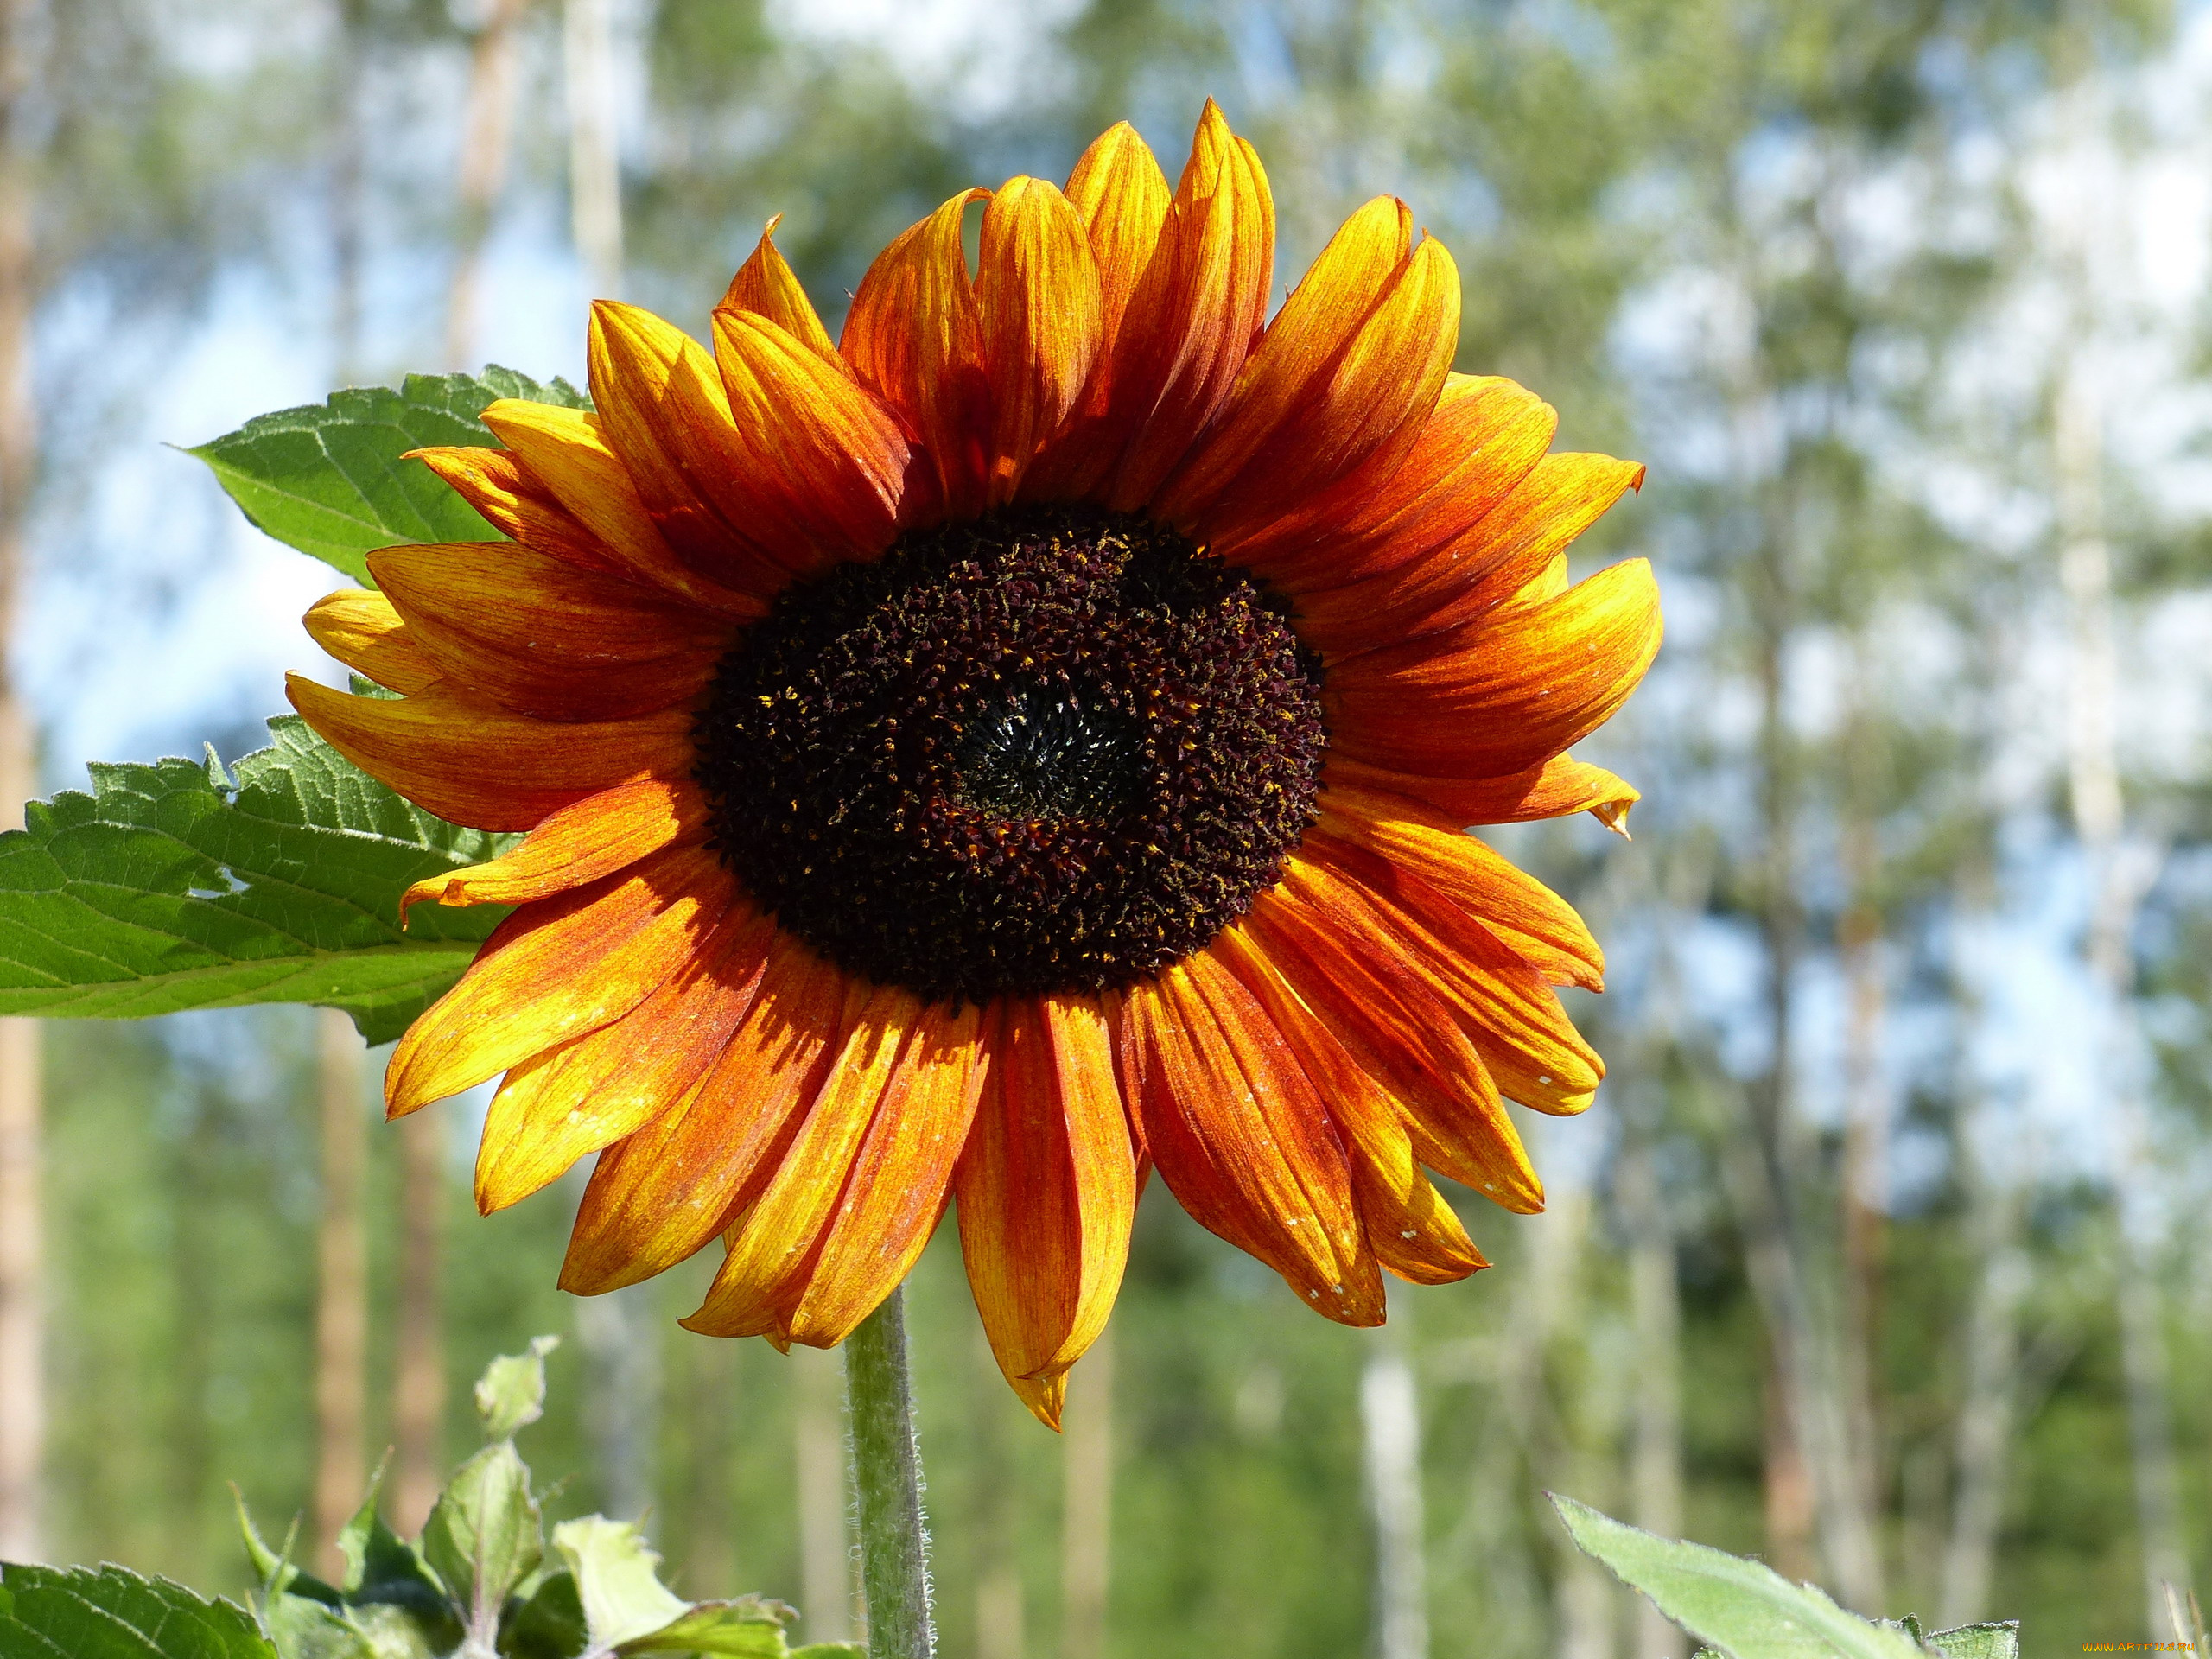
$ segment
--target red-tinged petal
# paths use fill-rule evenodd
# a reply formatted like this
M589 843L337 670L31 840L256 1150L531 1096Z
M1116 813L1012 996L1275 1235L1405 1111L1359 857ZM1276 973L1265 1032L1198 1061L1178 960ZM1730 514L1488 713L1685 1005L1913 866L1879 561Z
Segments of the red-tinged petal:
M978 515L987 503L992 396L979 308L961 245L962 220L968 206L990 194L978 188L963 192L897 238L870 266L852 301L839 350L866 385L883 397L918 438L933 467L944 516L958 520Z
M1261 1006L1226 970L1203 951L1129 988L1126 1004L1137 1108L1161 1177L1194 1220L1279 1271L1308 1306L1344 1324L1379 1325L1383 1315L1382 1284L1353 1204L1350 1166L1324 1105Z
M619 719L652 712L692 698L704 689L732 636L728 621L702 614L661 591L508 543L394 546L370 555L371 574L408 624L411 641L449 683L516 713L561 722Z
M1301 637L1332 659L1442 632L1476 621L1543 575L1564 548L1643 478L1643 467L1602 455L1545 455L1494 509L1458 539L1393 569L1324 591L1301 592L1295 610Z
M801 574L813 574L838 561L873 557L891 541L911 451L889 410L847 376L841 362L824 358L771 321L747 311L722 310L715 316L715 354L744 459L734 474L722 480L721 499L726 512Z
M390 601L379 593L359 588L335 591L313 606L302 619L307 632L327 654L365 677L394 691L412 694L435 683L442 673L413 640Z
M699 943L696 953L632 1011L610 1024L511 1067L489 1108L475 1171L475 1199L486 1215L511 1205L557 1179L579 1159L605 1147L671 1110L693 1090L721 1054L755 997L774 924L740 899Z
M1116 1074L1113 1037L1105 1014L1097 1002L1075 995L1007 999L978 1114L955 1178L960 1236L968 1276L993 1352L1010 1384L1040 1420L1057 1429L1065 1374L1103 1331L1122 1278L1136 1199L1136 1161Z
M1641 792L1608 771L1563 754L1522 771L1496 778L1457 779L1397 772L1338 756L1330 757L1326 776L1331 788L1338 782L1390 792L1422 802L1446 821L1464 827L1548 819L1586 811L1625 837L1627 815Z
M1555 994L1529 963L1471 918L1457 918L1446 938L1440 937L1389 896L1319 860L1298 854L1287 860L1282 888L1343 929L1367 928L1412 963L1449 1006L1504 1097L1553 1115L1573 1115L1586 1109L1604 1074L1604 1065L1575 1029Z
M1608 720L1638 684L1660 645L1662 624L1656 584L1648 562L1634 559L1598 573L1553 600L1533 605L1504 607L1444 634L1369 651L1332 665L1323 692L1333 747L1349 759L1403 772L1472 779L1521 772L1561 753Z
M787 522L760 515L760 493L753 478L772 458L750 455L738 433L715 358L684 332L651 313L615 302L598 301L593 307L588 354L591 389L607 440L630 474L655 525L683 564L715 582L747 594L768 596L818 565L817 552Z
M924 1004L902 987L877 987L850 1022L837 1058L762 1192L728 1228L726 1260L698 1310L680 1323L702 1334L722 1336L781 1335L806 1286L819 1252L851 1177L854 1161L924 1015Z
M1055 186L1031 177L1008 180L991 200L982 224L976 287L994 409L988 495L994 505L1012 500L1039 447L1061 429L1089 385L1103 335L1099 275L1083 218Z
M1151 258L1131 296L1115 346L1108 437L1127 444L1107 491L1107 505L1132 511L1147 502L1225 404L1262 331L1269 296L1274 236L1274 207L1264 171L1250 145L1233 135L1219 109L1210 99L1198 124L1192 152Z
M428 448L411 452L407 458L420 460L500 532L531 549L588 569L620 573L625 568L528 468L516 454L505 450L482 447Z
M1100 286L1099 351L1088 386L1073 416L1035 459L1023 481L1022 495L1037 499L1079 499L1095 493L1117 461L1128 427L1111 419L1116 371L1116 346L1131 298L1156 248L1173 195L1151 151L1126 121L1104 133L1086 151L1070 176L1065 193L1085 226Z
M707 801L689 779L658 779L604 790L553 813L531 830L523 842L496 860L425 879L407 889L399 904L403 926L411 906L419 902L461 906L487 903L524 904L548 898L613 874L665 847L703 842L709 831Z
M1221 556L1260 574L1288 594L1332 588L1408 565L1469 534L1541 460L1557 426L1556 411L1508 378L1449 374L1433 409L1402 463L1382 478L1363 468L1323 491L1287 500L1281 515L1217 535L1211 546Z
M1541 1210L1542 1191L1486 1065L1433 976L1383 932L1379 917L1319 911L1302 895L1279 887L1260 896L1241 927L1336 1039L1402 1108L1420 1160L1518 1213Z
M603 1152L581 1205L560 1280L562 1289L593 1295L645 1280L691 1256L723 1230L732 1216L755 1198L778 1166L838 1054L855 997L846 976L786 935L772 938L760 983L747 1016L704 1078L671 1109Z
M1389 1094L1301 1000L1244 931L1232 927L1219 936L1211 950L1266 1011L1339 1127L1351 1160L1355 1198L1370 1243L1383 1267L1412 1282L1438 1284L1461 1279L1488 1265L1468 1237L1457 1215L1420 1171L1406 1123L1406 1109Z
M607 1026L637 1007L690 961L732 901L733 880L712 853L702 848L672 848L643 861L628 873L518 910L501 924L459 983L410 1027L396 1048L386 1073L386 1107L395 1118L461 1091L559 1044Z
M841 1341L899 1286L920 1255L946 1206L956 1163L969 1135L984 1077L983 1016L976 1004L952 1009L936 1004L923 1008L883 1099L853 1160L851 1174L798 1302L778 1333L783 1341L827 1348Z
M480 418L521 461L534 480L587 530L619 568L643 582L681 596L704 609L736 621L762 617L776 587L764 583L757 592L741 593L704 577L679 559L658 529L627 468L608 443L599 414L515 400L499 400L482 411Z
M356 765L410 800L450 822L491 830L528 830L556 810L619 784L689 775L693 761L690 713L679 708L631 720L553 724L489 708L436 683L403 699L353 696L293 674L287 680L288 697L308 725Z
M1572 906L1447 818L1406 797L1370 791L1338 779L1323 794L1319 826L1300 846L1406 908L1434 932L1443 932L1446 923L1433 913L1439 900L1472 918L1537 969L1549 984L1604 989L1604 954Z
M753 254L735 274L721 303L721 308L753 313L774 324L804 346L833 365L842 375L849 373L804 289L772 240L782 214L770 218Z

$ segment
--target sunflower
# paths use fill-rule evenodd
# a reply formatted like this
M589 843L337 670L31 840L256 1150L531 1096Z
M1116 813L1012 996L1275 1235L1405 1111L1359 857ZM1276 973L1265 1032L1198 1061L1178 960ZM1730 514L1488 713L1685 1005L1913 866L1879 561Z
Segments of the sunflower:
M461 981L398 1043L385 1084L394 1116L497 1077L475 1179L484 1211L511 1205L596 1153L561 1280L582 1294L641 1281L721 1239L727 1255L690 1329L829 1346L899 1284L950 1204L988 1338L1012 1387L1048 1423L1117 1294L1138 1195L1153 1169L1198 1222L1278 1271L1305 1305L1351 1325L1382 1321L1384 1269L1418 1284L1455 1281L1485 1265L1427 1170L1528 1213L1542 1195L1503 1103L1578 1112L1603 1071L1553 988L1600 986L1602 957L1575 912L1463 828L1588 810L1617 828L1637 791L1566 752L1622 705L1657 648L1656 593L1640 560L1567 585L1564 547L1642 475L1603 455L1548 454L1554 411L1513 382L1452 372L1462 301L1452 258L1390 197L1355 212L1269 321L1274 204L1257 156L1209 103L1177 188L1126 124L1092 144L1063 188L1027 176L957 195L893 241L865 275L834 344L766 231L713 315L713 352L642 309L599 303L588 334L594 412L503 400L482 416L503 446L421 452L510 542L387 548L369 561L379 590L333 594L306 618L313 638L391 696L348 696L295 676L293 703L346 757L416 804L457 823L528 835L497 860L418 885L405 901L514 906ZM972 276L962 222L986 202Z

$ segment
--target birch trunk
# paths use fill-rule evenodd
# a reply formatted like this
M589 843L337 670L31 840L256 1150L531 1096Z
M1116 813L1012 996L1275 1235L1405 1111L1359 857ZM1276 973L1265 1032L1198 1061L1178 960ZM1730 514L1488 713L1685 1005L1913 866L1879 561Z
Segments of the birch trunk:
M620 191L619 149L616 133L610 0L563 0L563 54L565 98L569 131L569 172L572 237L599 298L619 298L624 281L624 230Z
M361 1503L366 1484L365 1431L368 1281L364 1204L368 1129L362 1094L361 1041L346 1014L320 1007L314 1013L319 1077L321 1184L319 1222L315 1370L316 1449L313 1502L317 1570L327 1577L343 1573L337 1535Z
M1106 1652L1111 1575L1111 1527L1114 1481L1115 1338L1109 1325L1071 1373L1064 1413L1064 1487L1061 1659L1103 1659Z
M489 14L474 39L467 95L463 144L460 158L454 264L450 280L446 324L446 356L456 370L470 366L478 334L481 261L493 210L507 178L518 70L519 27L530 0L492 0Z
M1624 1152L1617 1178L1618 1199L1630 1238L1630 1290L1637 1367L1633 1398L1631 1459L1632 1521L1636 1524L1666 1538L1682 1535L1683 1452L1681 1388L1681 1305L1675 1238L1659 1188L1649 1147L1640 1135ZM1637 1598L1634 1659L1685 1659L1690 1651L1686 1634L1646 1599Z
M840 1421L842 1391L842 1357L836 1351L798 1346L791 1352L801 1592L808 1643L845 1642L855 1638L853 1558L848 1515L846 1465Z
M448 1181L445 1122L438 1111L413 1113L393 1126L400 1151L400 1265L394 1336L393 1431L395 1449L391 1510L395 1526L417 1529L429 1515L447 1474L442 1441L448 1390L443 1338L442 1261Z
M651 1281L580 1300L575 1304L576 1329L587 1363L587 1421L594 1445L601 1494L608 1513L620 1519L640 1520L655 1506L658 1411L662 1379L657 1288Z
M34 229L35 181L27 102L36 79L30 35L35 0L0 0L0 827L20 827L22 803L36 791L35 749L31 721L13 677L13 643L20 624L30 499L37 472L37 429L31 381L31 331L36 290ZM44 1287L41 1141L42 1116L40 1027L29 1019L0 1020L0 1559L35 1561L41 1555L45 1399L43 1364Z
M1376 1338L1363 1371L1360 1395L1367 1490L1376 1535L1375 1620L1378 1659L1429 1659L1424 1504L1421 1487L1421 1422L1416 1378L1404 1352L1404 1338L1395 1321Z

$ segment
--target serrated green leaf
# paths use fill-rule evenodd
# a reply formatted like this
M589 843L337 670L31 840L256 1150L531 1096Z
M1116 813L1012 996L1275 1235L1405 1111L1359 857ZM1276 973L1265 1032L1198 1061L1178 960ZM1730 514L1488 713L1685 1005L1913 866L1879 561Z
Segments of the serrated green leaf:
M590 1644L582 1605L573 1573L563 1570L547 1573L526 1601L511 1606L501 1628L497 1650L507 1659L577 1659Z
M302 1596L279 1592L270 1597L262 1608L260 1623L282 1659L380 1659L370 1642L341 1610Z
M2019 1626L2017 1621L1976 1624L1937 1632L1928 1637L1929 1644L1948 1659L2019 1659Z
M1611 1519L1585 1505L1554 1494L1550 1498L1580 1548L1651 1599L1668 1618L1734 1659L1923 1659L1923 1650L1897 1628L1877 1625L1840 1607L1815 1586L1792 1585L1768 1567L1704 1546L1669 1540Z
M144 1578L118 1567L60 1569L10 1564L0 1571L10 1603L0 1618L0 1659L279 1659L276 1650L244 1610L226 1601L209 1600L166 1580Z
M348 763L293 715L270 721L272 746L238 760L228 788L219 760L92 766L92 793L67 791L26 808L27 829L0 835L0 1014L130 1018L193 1008L280 1001L311 1002L345 1009L372 1044L392 1039L464 969L505 910L419 906L404 933L397 924L398 898L410 882L493 856L513 840L455 827L423 812Z
M731 1601L699 1603L662 1628L619 1644L613 1651L623 1656L670 1653L724 1656L735 1659L790 1659L785 1630L793 1611L781 1603L753 1595ZM828 1652L838 1652L837 1646L829 1645Z
M524 1354L494 1357L474 1388L474 1402L486 1437L490 1440L509 1440L521 1429L542 1417L546 1389L544 1357L560 1344L557 1335L541 1335L533 1338Z
M618 1649L625 1643L660 1631L691 1611L690 1605L665 1588L657 1576L660 1560L636 1525L594 1515L563 1522L554 1529L551 1541L574 1575L593 1649Z
M493 400L507 397L583 408L583 397L562 379L542 385L514 372L490 365L480 375L408 376L397 391L381 386L336 391L324 403L259 416L238 430L193 448L251 521L269 535L371 586L365 556L378 548L398 543L496 540L500 534L419 461L404 459L411 449L435 446L499 444L477 416Z
M467 1630L489 1646L495 1637L507 1596L539 1565L544 1550L539 1510L530 1491L528 1472L510 1440L500 1439L463 1464L438 1498L423 1533L422 1554L463 1611Z
M337 1546L347 1567L343 1594L354 1624L366 1634L377 1659L407 1659L416 1653L442 1653L457 1644L461 1636L461 1616L416 1551L385 1524L378 1510L385 1465L380 1462L361 1507L338 1535ZM387 1609L399 1618L385 1617Z
M245 1546L264 1595L273 1596L284 1592L334 1607L343 1605L341 1591L308 1573L292 1563L289 1557L297 1527L296 1521L282 1552L270 1550L252 1522L241 1491L234 1484L231 1489Z

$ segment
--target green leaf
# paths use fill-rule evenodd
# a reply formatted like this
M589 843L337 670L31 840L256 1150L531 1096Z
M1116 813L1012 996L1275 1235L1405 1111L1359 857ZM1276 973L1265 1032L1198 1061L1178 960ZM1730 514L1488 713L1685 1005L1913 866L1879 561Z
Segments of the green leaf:
M1948 1659L2019 1659L2019 1626L2018 1621L1976 1624L1936 1633L1928 1638L1929 1644Z
M496 1634L506 1598L542 1561L543 1547L539 1510L529 1488L529 1474L510 1440L499 1440L480 1451L460 1469L438 1498L422 1535L423 1555L464 1612L467 1629L488 1646Z
M417 906L406 932L397 925L397 899L410 882L493 857L513 839L459 828L424 813L352 766L292 715L270 721L273 744L238 761L234 783L216 760L92 766L92 793L67 791L26 808L27 829L0 835L0 1014L127 1018L257 1002L302 1001L344 1008L372 1044L393 1039L465 969L505 910Z
M552 1530L553 1546L569 1565L576 1584L591 1645L595 1649L614 1649L631 1640L662 1630L690 1611L690 1605L663 1586L657 1576L661 1557L649 1548L637 1525L594 1515L563 1522Z
M1579 1547L1652 1600L1669 1618L1734 1659L1923 1659L1924 1650L1896 1627L1878 1625L1843 1609L1814 1586L1794 1586L1764 1565L1703 1546L1669 1540L1606 1517L1596 1510L1554 1494L1550 1498Z
M698 1603L662 1628L622 1643L613 1650L622 1656L667 1653L733 1656L737 1659L789 1659L785 1630L794 1611L784 1604L754 1595L730 1601ZM817 1644L815 1651L829 1655L854 1651L843 1644Z
M284 1592L334 1607L343 1605L341 1592L291 1564L290 1554L297 1529L296 1520L282 1552L272 1552L260 1536L251 1518L241 1491L234 1484L232 1488L235 1508L248 1557L254 1568L263 1594L273 1596Z
M461 1641L461 1616L416 1551L384 1522L377 1508L385 1466L380 1463L361 1507L338 1535L337 1546L348 1567L343 1592L356 1626L367 1633L377 1658L446 1651Z
M811 1643L790 1650L790 1659L865 1659L866 1650L864 1644L843 1643Z
M144 1578L118 1567L60 1569L10 1564L0 1570L9 1605L0 1613L0 1659L277 1659L276 1652L244 1610L226 1601L206 1599L167 1580Z
M499 1637L498 1651L510 1659L576 1659L590 1645L586 1619L574 1574L565 1570L547 1573L527 1600L510 1605Z
M282 1659L380 1659L375 1649L342 1610L299 1595L279 1593L270 1596L262 1609L262 1625Z
M542 1417L546 1389L544 1359L560 1343L557 1335L542 1335L533 1338L527 1351L520 1355L495 1357L474 1387L474 1402L487 1440L511 1440L517 1432Z
M206 463L249 519L265 533L371 586L365 556L378 548L399 543L482 541L505 538L420 461L403 459L419 447L499 445L477 416L499 397L585 408L588 400L562 379L544 385L493 365L480 375L408 376L397 391L382 386L339 391L322 404L261 415L234 432L189 450Z

